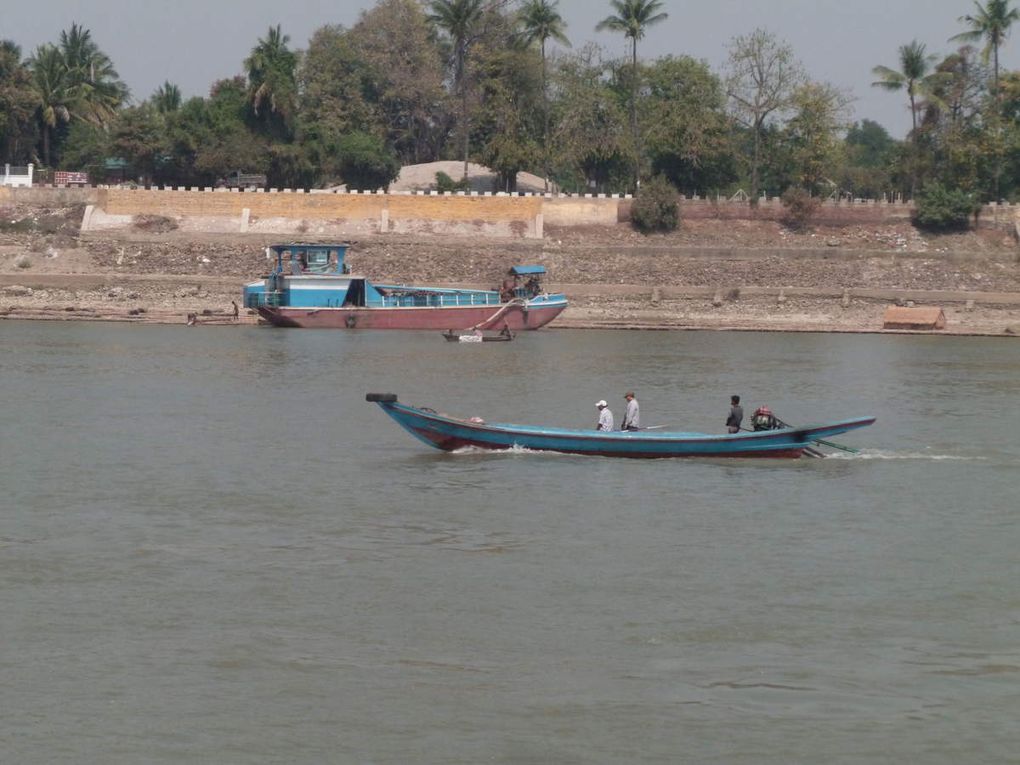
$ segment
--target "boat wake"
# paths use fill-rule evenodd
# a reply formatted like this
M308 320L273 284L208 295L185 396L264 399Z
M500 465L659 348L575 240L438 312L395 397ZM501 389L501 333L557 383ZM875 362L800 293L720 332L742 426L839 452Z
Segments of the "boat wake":
M511 447L503 449L485 449L472 446L464 447L448 452L451 454L460 456L469 455L528 455L556 456L567 457L572 456L567 454L553 451L537 450L515 445Z
M896 452L880 450L863 450L858 454L842 453L826 454L826 459L841 460L904 460L927 461L951 461L974 462L987 461L989 457L979 456L936 454L921 452Z

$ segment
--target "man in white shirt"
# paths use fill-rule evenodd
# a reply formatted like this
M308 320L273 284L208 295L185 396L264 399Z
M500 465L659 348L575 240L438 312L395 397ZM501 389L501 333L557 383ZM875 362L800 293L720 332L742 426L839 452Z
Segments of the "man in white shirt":
M597 431L612 431L614 427L614 420L613 415L605 400L600 400L596 405L599 411L599 417L597 427Z
M624 431L636 431L640 429L640 423L639 404L636 399L633 391L629 391L625 395L627 403L626 409L621 428Z

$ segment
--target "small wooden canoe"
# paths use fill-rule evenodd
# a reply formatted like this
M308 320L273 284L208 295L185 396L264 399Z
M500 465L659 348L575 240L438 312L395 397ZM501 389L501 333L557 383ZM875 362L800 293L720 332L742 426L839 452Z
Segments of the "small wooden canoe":
M512 341L515 337L514 333L502 331L496 334L462 334L449 330L441 334L448 342L463 342L467 343L488 342L507 342Z

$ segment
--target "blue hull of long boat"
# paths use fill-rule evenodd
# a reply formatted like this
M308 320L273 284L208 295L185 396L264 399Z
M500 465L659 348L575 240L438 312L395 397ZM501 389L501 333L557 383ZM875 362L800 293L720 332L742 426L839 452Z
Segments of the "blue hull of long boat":
M367 394L367 400L376 403L407 431L428 445L447 451L470 447L488 450L524 449L588 455L635 458L669 458L704 457L749 458L753 457L798 458L815 443L836 435L874 424L874 416L809 426L758 432L720 435L698 433L650 431L624 432L602 432L482 422L476 418L465 420L399 403L394 394Z

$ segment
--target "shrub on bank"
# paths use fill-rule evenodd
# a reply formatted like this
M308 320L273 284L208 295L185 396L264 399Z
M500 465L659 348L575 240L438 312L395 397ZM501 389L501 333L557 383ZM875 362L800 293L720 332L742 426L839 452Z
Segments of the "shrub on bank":
M469 191L472 187L469 179L463 178L459 181L455 181L446 173L442 171L438 171L435 175L436 190L441 193L463 191Z
M674 230L679 226L680 220L678 196L675 188L663 176L657 176L642 186L632 205L631 212L632 226L642 233L665 232Z
M980 205L971 194L958 189L948 189L940 184L932 184L924 189L918 198L914 221L915 225L920 228L935 231L960 231L969 229L972 216L976 216L980 209Z
M781 195L781 200L784 210L782 221L791 229L803 229L815 215L821 205L821 200L811 195L807 190L797 187L790 187Z

